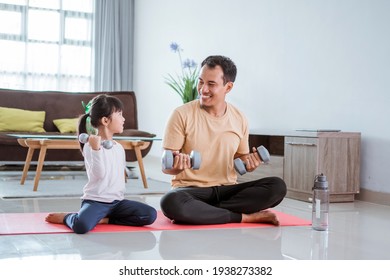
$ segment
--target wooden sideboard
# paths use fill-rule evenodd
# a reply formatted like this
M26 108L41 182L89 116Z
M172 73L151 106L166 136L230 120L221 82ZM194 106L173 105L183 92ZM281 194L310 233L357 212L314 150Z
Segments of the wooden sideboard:
M261 166L251 173L248 173L238 178L239 182L246 181L268 176L277 176L282 177L285 181L288 189L287 197L305 201L311 201L312 195L312 188L314 184L315 176L322 173L327 176L329 186L331 202L349 202L354 201L355 194L359 193L360 183L360 153L361 133L357 132L308 131L271 132L261 131L251 131L249 139L250 147L257 147L261 145L265 146L269 151L271 155L271 160L270 164Z

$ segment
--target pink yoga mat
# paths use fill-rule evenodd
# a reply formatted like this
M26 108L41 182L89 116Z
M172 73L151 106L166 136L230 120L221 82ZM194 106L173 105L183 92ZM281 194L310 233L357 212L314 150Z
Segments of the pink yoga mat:
M60 224L52 224L45 222L46 213L4 213L0 215L0 235L33 234L64 233L71 233L72 231L64 225ZM178 230L190 230L234 228L258 228L273 227L273 225L267 224L241 223L236 223L212 225L188 225L174 224L159 211L157 219L152 225L142 227L126 226L103 224L97 226L90 232L122 232L145 231ZM310 221L303 219L279 211L271 210L278 215L280 226L305 226L312 225Z

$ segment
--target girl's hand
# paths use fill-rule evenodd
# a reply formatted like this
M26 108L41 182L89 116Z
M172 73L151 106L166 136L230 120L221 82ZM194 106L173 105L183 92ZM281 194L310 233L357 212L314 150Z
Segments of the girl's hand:
M88 140L89 144L93 150L100 150L101 146L101 137L96 135L90 135Z

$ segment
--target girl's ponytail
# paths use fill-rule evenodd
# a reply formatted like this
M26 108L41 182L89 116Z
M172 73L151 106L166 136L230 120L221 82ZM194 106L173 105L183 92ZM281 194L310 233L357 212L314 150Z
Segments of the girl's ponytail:
M86 121L89 116L89 114L84 114L79 117L78 125L78 129L77 136L78 136L83 133L87 133L86 125ZM82 153L84 145L84 144L80 142L80 149Z

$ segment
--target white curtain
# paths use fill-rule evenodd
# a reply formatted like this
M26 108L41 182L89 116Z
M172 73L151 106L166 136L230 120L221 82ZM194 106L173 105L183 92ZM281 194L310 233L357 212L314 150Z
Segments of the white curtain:
M94 53L94 91L117 91L132 90L133 82L133 49L134 27L134 0L95 0L95 12Z

